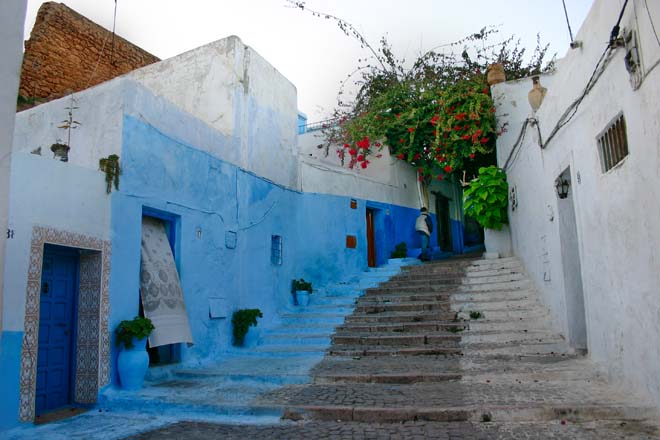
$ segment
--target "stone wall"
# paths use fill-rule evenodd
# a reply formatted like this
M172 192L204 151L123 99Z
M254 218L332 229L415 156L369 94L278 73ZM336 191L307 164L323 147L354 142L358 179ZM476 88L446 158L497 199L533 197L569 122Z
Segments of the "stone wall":
M160 61L158 58L116 35L88 19L61 3L47 2L40 7L30 39L26 41L19 93L24 98L35 98L39 101L49 101L63 96L69 93L82 90L144 66Z

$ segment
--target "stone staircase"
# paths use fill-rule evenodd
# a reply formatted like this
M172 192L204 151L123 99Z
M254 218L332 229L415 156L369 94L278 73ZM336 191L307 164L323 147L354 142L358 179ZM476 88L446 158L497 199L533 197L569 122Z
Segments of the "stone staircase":
M267 329L257 328L259 334L256 343L244 348L230 348L219 363L207 368L185 368L167 369L165 374L152 373L142 390L131 392L109 389L102 394L98 407L115 411L137 411L179 419L212 421L224 417L231 417L233 422L256 423L272 423L278 421L283 411L281 404L255 402L258 396L284 386L309 383L311 379L309 373L312 367L323 359L336 327L342 324L355 307L356 300L366 289L376 286L402 271L402 265L419 264L417 259L392 260L385 266L371 269L348 281L327 285L315 291L308 306L290 307L281 314L275 326Z
M658 416L655 408L639 396L614 390L588 359L572 350L561 335L553 330L549 313L541 304L519 261L514 258L492 259L458 259L407 267L386 282L366 290L364 296L358 298L355 308L331 337L332 343L324 359L313 368L311 383L289 385L263 394L254 401L261 405L283 405L285 419L377 423L404 422L492 422L508 424L589 423L619 423L623 426L642 426L646 432L656 433Z

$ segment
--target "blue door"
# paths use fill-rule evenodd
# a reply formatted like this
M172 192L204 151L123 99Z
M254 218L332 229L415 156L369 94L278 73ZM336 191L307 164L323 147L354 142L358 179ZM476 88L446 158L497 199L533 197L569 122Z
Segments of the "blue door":
M75 297L78 281L78 259L77 252L71 249L56 246L46 245L43 258L40 303L39 342L37 365L36 408L37 415L72 403L72 395L71 391L73 364L72 358L75 327Z

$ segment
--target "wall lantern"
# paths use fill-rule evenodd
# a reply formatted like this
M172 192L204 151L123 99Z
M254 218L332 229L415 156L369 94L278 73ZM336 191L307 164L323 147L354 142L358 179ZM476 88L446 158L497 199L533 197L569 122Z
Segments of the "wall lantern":
M570 183L565 179L560 176L556 179L555 183L555 187L557 192L558 197L561 199L566 199L568 195Z

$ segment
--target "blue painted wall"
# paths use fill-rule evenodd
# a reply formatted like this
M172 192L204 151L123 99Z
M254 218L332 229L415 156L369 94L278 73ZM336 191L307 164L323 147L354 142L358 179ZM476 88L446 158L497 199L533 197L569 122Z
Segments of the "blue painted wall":
M110 284L111 311L110 324L112 330L122 320L138 314L141 220L144 209L154 209L175 216L177 227L175 251L195 343L191 348L184 347L181 354L184 362L218 357L229 347L231 340L230 317L233 309L259 307L265 314L259 325L268 326L289 302L291 279L303 277L318 286L334 281L350 278L367 268L366 223L366 207L377 210L376 243L379 265L387 260L396 243L406 241L411 248L419 241L414 232L414 221L419 212L415 209L358 200L358 209L350 209L351 198L300 192L282 187L227 163L166 135L143 121L126 114L123 122L122 173L120 191L112 193L112 270ZM212 296L226 298L230 307L227 319L209 319L209 300ZM280 235L283 239L283 265L271 263L271 235ZM357 249L346 249L346 235L358 236ZM219 136L217 142L227 142Z
M0 388L2 396L0 399L0 430L7 429L18 425L20 386L20 363L23 332L9 331L3 331L0 340Z

